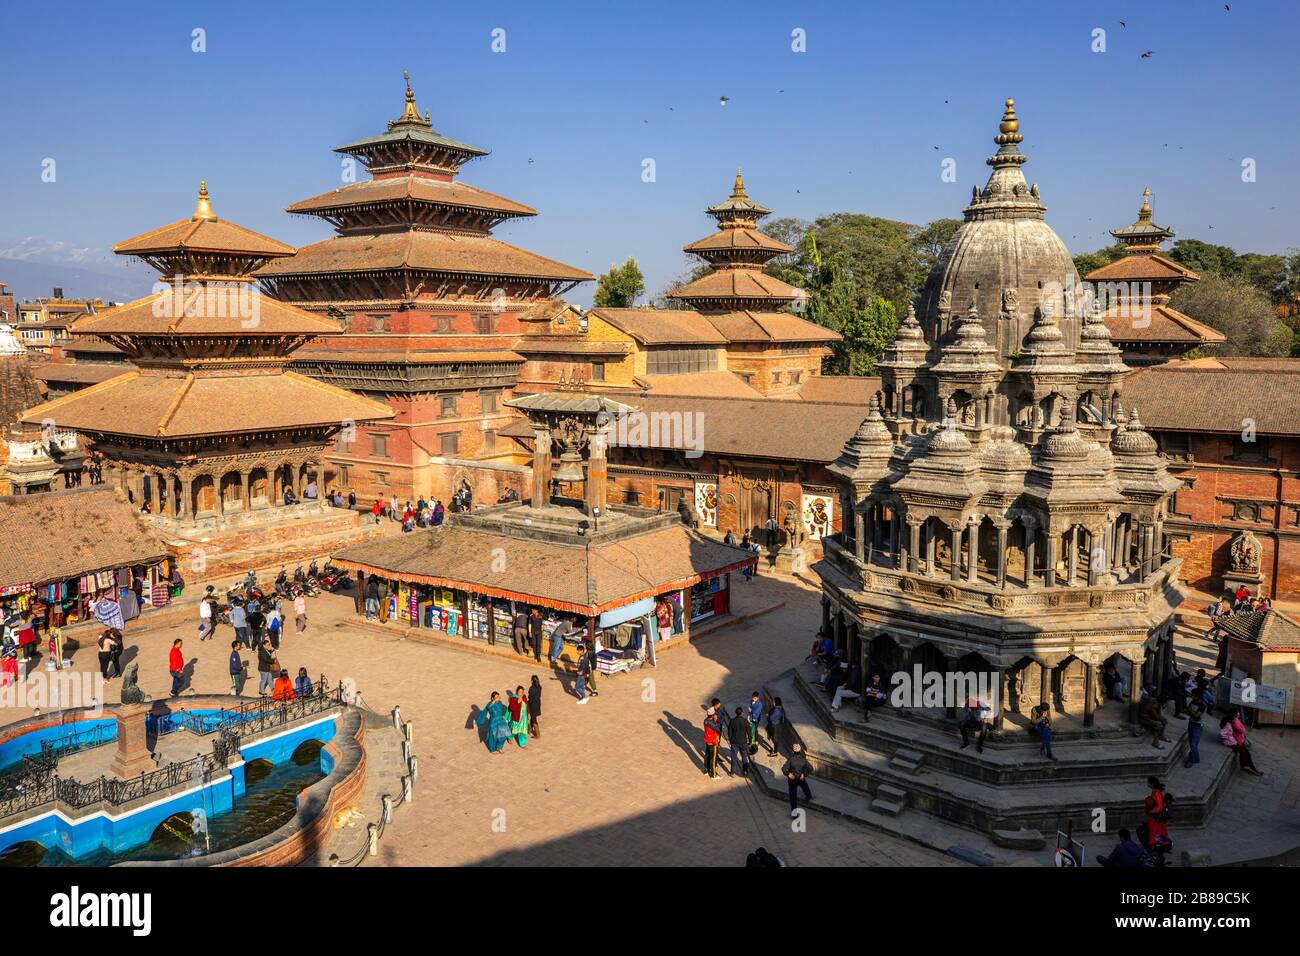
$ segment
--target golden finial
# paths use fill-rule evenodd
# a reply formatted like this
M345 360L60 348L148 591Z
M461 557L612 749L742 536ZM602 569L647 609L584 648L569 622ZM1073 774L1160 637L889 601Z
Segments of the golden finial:
M1005 110L999 126L999 136L994 139L1000 144L1017 143L1023 141L1023 135L1019 134L1019 123L1014 107L1014 99L1008 98L1005 102Z
M207 189L205 180L201 180L199 194L193 218L197 220L214 220L217 218L214 214Z
M404 80L406 85L405 96L405 105L403 113L398 122L408 122L423 123L415 100L415 96L411 87L408 70L403 72Z
M1143 193L1143 203L1138 214L1140 219L1151 219L1152 211L1150 204L1150 192L1149 187L1145 187Z
M738 167L733 188L732 198L742 198L746 197L745 188L742 173L740 167Z

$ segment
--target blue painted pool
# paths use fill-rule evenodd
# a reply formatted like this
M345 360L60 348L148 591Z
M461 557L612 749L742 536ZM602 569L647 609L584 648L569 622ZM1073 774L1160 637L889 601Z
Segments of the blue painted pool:
M69 819L63 810L52 806L38 817L0 830L0 853L16 845L30 841L57 850L72 862L78 862L84 858L120 855L149 843L159 825L174 814L201 811L209 819L230 813L247 794L246 767L255 760L266 760L274 769L288 765L298 747L306 741L329 742L336 733L336 715L325 715L317 720L241 748L241 759L232 762L224 775L205 784L197 778L191 791L157 800L123 815L101 810L90 815ZM323 776L333 770L333 759L321 749L317 765L309 769ZM284 783L276 777L276 785Z

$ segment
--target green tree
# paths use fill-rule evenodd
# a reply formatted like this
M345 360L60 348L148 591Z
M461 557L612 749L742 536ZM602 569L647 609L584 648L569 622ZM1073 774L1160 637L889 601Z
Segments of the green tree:
M594 296L594 306L600 308L624 308L633 306L636 300L645 293L644 277L634 258L629 257L622 266L614 266L606 273L600 276Z
M1088 253L1082 253L1074 256L1074 264L1081 278L1085 278L1091 272L1124 257L1127 253L1126 247L1117 243Z
M840 331L843 337L839 350L842 356L842 365L846 374L867 376L875 374L877 361L896 333L899 322L893 303L881 297L877 297L866 309L855 308L846 317Z
M1215 245L1192 239L1183 239L1175 241L1168 255L1170 259L1202 275L1236 276L1239 272L1238 255L1231 247Z
M1216 353L1228 356L1283 356L1291 353L1294 335L1291 329L1278 319L1276 308L1271 299L1244 278L1218 275L1211 272L1202 275L1201 281L1185 285L1176 290L1170 300L1170 307L1227 335L1227 342L1216 349Z
M921 258L920 264L922 275L922 282L956 234L957 230L962 224L962 220L949 218L940 218L923 227L914 227L915 231L912 236L911 244Z

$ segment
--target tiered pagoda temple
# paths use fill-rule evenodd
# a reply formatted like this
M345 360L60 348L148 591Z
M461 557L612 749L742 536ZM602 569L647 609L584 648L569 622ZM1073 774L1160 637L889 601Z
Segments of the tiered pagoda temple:
M365 167L372 177L293 204L286 211L323 219L335 228L337 235L266 263L256 275L271 296L315 312L339 317L344 334L312 342L294 357L294 368L330 383L385 399L397 412L393 421L365 430L330 451L335 482L363 496L448 497L464 481L476 487L479 499L491 499L500 487L526 485L526 469L516 463L514 445L497 441L497 429L514 418L506 405L525 359L512 346L535 325L547 326L560 296L592 275L498 240L490 232L503 221L536 215L535 209L459 181L461 168L488 151L441 135L418 109L408 76L403 113L381 133L335 149Z
M1184 739L1161 750L1133 736L1143 684L1163 681L1174 665L1174 612L1184 595L1164 528L1172 493L1179 488L1134 410L1127 414L1119 401L1126 369L1097 310L1069 300L1078 280L1069 251L1045 222L1038 188L1025 181L1018 119L1008 99L986 187L976 190L962 223L882 362L882 391L832 469L842 481L845 530L823 540L825 558L814 566L823 584L823 626L847 657L886 677L935 675L949 691L941 703L908 698L864 720L854 708L832 714L806 667L791 677L819 724L797 707L790 714L826 773L859 786L866 779L883 813L915 806L994 832L1057 829L1080 806L1107 806L1113 826L1140 818L1147 774L1170 775L1186 819L1202 819L1213 803L1223 768L1218 760L1183 771ZM967 697L950 684L957 674L984 678L993 734L983 754L957 750L953 721ZM1057 763L1038 756L1037 741L1026 732L1031 707L1047 704L1058 732ZM1127 701L1102 703L1102 670L1111 664L1126 678Z
M772 258L792 251L790 246L758 230L759 222L772 211L749 197L739 169L730 196L705 210L717 223L717 231L682 248L711 266L708 273L667 293L667 297L696 314L650 309L595 309L593 315L635 338L646 348L645 367L635 370L654 384L654 376L728 371L762 396L790 396L821 370L822 361L840 335L788 311L804 302L806 293L763 271Z
M1131 366L1152 365L1183 357L1192 350L1226 343L1226 336L1221 332L1169 307L1170 296L1180 285L1200 281L1197 273L1163 256L1161 245L1175 236L1174 231L1154 223L1149 189L1144 189L1137 222L1109 233L1127 248L1124 257L1090 272L1085 278L1098 286L1107 305L1102 317L1115 343L1122 351L1125 363Z
M277 542L281 553L292 558L292 541L356 530L357 516L324 509L323 453L337 435L393 415L386 405L286 369L293 352L308 341L342 333L339 322L260 295L250 273L269 259L291 255L293 248L216 217L204 183L193 216L117 244L115 253L138 257L160 271L162 288L153 295L77 320L72 334L94 336L119 348L135 367L113 378L26 410L21 421L78 431L104 459L104 480L125 490L138 509L153 514L180 554L202 542L208 558L232 566L242 561L257 563L256 547ZM320 497L303 502L312 483ZM301 503L285 507L286 490Z

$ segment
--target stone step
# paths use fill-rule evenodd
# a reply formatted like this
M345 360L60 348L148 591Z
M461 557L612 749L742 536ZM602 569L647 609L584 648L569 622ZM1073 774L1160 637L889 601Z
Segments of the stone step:
M997 845L1008 849L1027 850L1037 850L1045 847L1046 841L1042 833L1035 829L1020 828L1015 830L996 829L992 831L991 837Z
M870 806L872 810L886 815L895 817L901 814L904 810L907 802L888 799L883 797L877 797L871 801Z
M920 772L925 756L918 751L900 747L894 753L890 760L890 766L902 772L913 774Z

